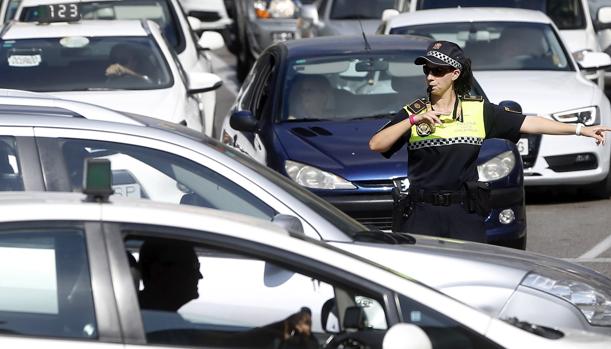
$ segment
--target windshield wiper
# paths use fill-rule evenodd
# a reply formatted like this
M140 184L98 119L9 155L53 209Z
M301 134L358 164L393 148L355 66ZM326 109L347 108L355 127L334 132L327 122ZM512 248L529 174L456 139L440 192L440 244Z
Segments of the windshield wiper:
M384 113L375 115L365 116L353 118L351 120L373 119L380 119L394 116L395 113L393 112L389 113Z
M398 232L386 232L379 230L369 230L355 233L351 235L354 241L362 242L366 242L383 243L394 245L400 245L407 244L412 245L416 243L416 238L406 233Z
M325 121L331 121L327 119L313 118L300 118L298 119L288 119L283 121L286 122L308 122Z
M533 324L525 321L521 321L515 317L503 319L503 320L510 324L523 330L545 338L552 339L558 339L563 337L564 333L558 330L551 328L543 326Z

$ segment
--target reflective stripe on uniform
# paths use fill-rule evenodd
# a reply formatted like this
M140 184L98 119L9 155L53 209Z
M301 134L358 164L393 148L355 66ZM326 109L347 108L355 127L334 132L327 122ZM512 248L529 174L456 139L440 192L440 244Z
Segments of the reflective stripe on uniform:
M451 115L443 115L439 117L443 124L435 124L435 132L427 136L419 136L416 130L416 125L412 126L411 133L409 140L408 149L413 150L428 147L434 147L455 144L466 144L481 145L486 136L485 131L483 108L484 104L483 101L461 101L463 121L454 120ZM426 113L425 109L418 114Z

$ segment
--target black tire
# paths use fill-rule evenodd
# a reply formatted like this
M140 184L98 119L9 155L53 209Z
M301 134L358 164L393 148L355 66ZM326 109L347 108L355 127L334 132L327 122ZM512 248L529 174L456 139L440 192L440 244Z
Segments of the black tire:
M611 173L609 173L606 178L599 182L589 185L584 188L586 195L595 199L608 199L611 195Z

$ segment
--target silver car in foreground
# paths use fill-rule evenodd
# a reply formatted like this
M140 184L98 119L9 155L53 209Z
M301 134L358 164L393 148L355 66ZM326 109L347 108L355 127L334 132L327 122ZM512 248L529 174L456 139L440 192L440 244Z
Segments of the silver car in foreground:
M148 118L120 114L143 126L88 120L97 118L95 112L81 115L57 105L53 108L18 106L0 104L0 170L0 190L28 190L69 191L80 190L83 174L83 160L89 158L103 158L111 160L113 169L113 187L117 195L208 207L235 212L270 220L279 214L296 217L306 236L327 241L337 247L371 259L421 281L499 318L516 317L522 320L554 327L567 327L611 335L611 280L591 270L572 263L532 253L479 244L417 236L389 234L368 229L326 202L282 176L216 141L179 126Z

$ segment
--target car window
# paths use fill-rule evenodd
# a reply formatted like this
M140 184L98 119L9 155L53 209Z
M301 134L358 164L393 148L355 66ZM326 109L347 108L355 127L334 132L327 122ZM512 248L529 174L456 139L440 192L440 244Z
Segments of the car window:
M339 20L370 19L379 20L381 17L384 10L395 8L395 0L334 0L331 8L330 19Z
M496 22L468 22L446 23L406 26L391 29L390 34L406 34L423 36L437 40L445 40L457 43L471 60L473 70L539 70L568 71L573 70L567 53L563 48L561 41L551 26L546 24L494 21Z
M100 141L76 140L61 140L61 146L73 191L79 191L82 185L84 158L105 158L111 161L114 195L150 199L156 201L175 203L206 207L236 212L268 220L276 214L275 210L240 186L206 167L185 158L158 150L143 147Z
M66 338L93 339L98 337L91 287L89 268L83 231L75 228L24 229L0 231L0 297L0 331L4 334Z
M412 0L418 2L417 9L431 9L442 8L465 7L505 7L529 9L542 11L549 16L559 29L582 29L586 28L585 12L582 6L582 0Z
M24 188L21 170L18 163L18 155L16 150L15 139L12 137L1 136L0 139L0 191L22 191Z
M7 58L0 62L0 86L4 88L19 89L41 92L60 91L74 91L120 89L135 89L133 90L166 88L174 84L168 65L159 47L151 37L101 37L67 36L65 37L4 40L0 49L0 55Z
M419 326L428 336L432 343L432 349L450 348L475 349L502 349L502 347L495 343L465 327L453 320L448 318L444 315L437 312L400 294L398 298L400 305L401 313L403 317L403 322L410 323Z
M369 54L345 56L329 56L320 58L300 59L289 63L284 83L283 112L279 121L288 121L310 119L341 120L387 115L398 111L407 103L426 94L425 78L420 67L412 63L422 52L405 52L399 54Z
M172 46L179 53L185 49L185 40L180 29L178 21L169 1L163 0L122 0L120 1L88 1L79 3L79 10L83 19L122 19L126 20L135 19L147 19L152 20L158 24ZM20 16L20 21L27 22L37 21L39 16L39 6L23 7Z
M189 346L242 347L313 349L321 348L331 337L330 332L353 333L373 336L373 342L381 346L381 338L388 326L382 300L352 288L337 284L333 281L323 280L295 267L282 266L263 258L250 256L248 248L241 248L239 252L173 239L167 239L138 236L138 231L131 230L126 232L126 248L136 272L136 281L142 318L149 344L169 344Z

